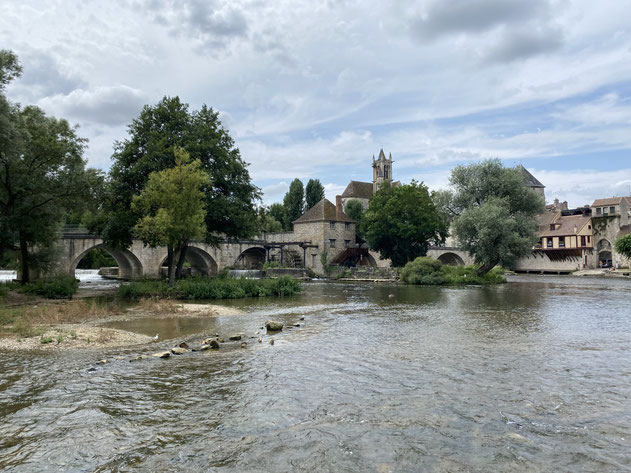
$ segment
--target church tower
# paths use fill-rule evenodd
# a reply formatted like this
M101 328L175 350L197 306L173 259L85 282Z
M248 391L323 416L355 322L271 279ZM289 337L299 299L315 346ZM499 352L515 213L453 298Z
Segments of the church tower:
M390 153L388 159L386 159L383 149L381 149L377 161L373 154L373 194L377 192L383 183L387 182L392 186L392 165L393 161Z

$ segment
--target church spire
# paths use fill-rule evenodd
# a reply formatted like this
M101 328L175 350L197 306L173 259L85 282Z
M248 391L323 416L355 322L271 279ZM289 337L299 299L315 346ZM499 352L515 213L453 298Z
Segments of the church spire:
M376 162L373 154L373 194L376 193L380 186L385 182L392 183L392 157L390 152L387 160L384 152L382 147L379 153L378 160L377 158Z

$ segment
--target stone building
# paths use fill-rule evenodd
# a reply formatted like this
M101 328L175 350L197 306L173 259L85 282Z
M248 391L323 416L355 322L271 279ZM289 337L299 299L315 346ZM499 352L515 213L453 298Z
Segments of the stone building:
M393 160L390 153L387 159L382 148L376 160L374 154L372 159L373 177L372 182L352 181L348 184L341 196L343 208L345 208L348 201L354 199L360 201L365 209L367 209L371 198L379 189L384 183L388 183L393 186L400 185L399 181L393 182Z
M630 266L630 261L615 251L615 240L619 237L631 233L631 218L629 204L631 197L611 197L613 198L598 199L593 202L591 206L596 245L595 246L597 257L596 265L607 267L614 265L628 267Z

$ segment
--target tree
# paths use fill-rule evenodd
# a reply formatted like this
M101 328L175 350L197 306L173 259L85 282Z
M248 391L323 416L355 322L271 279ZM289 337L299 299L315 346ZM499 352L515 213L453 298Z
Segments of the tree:
M324 188L319 179L309 179L306 188L305 194L306 206L305 210L308 210L322 200L325 196Z
M304 212L304 188L302 182L297 178L291 182L289 190L284 197L283 204L285 211L285 227L290 231L293 227L292 222L298 219Z
M206 230L205 219L205 198L203 190L210 180L208 174L202 170L200 160L191 161L187 152L178 147L174 150L175 160L175 167L151 173L146 186L139 195L134 196L131 208L142 216L135 226L135 231L144 243L153 247L166 246L173 257L168 263L169 285L174 286L176 274L176 266L181 265L184 260L183 256L190 241L203 239Z
M499 160L495 159L465 166L458 166L452 170L450 182L454 189L453 199L450 205L456 215L453 225L455 235L459 243L475 260L479 266L478 275L484 275L498 264L508 267L512 266L518 258L529 254L537 240L535 232L537 227L536 216L544 211L544 203L543 198L527 186L524 174L518 169L504 168Z
M86 198L85 162L82 158L86 140L78 137L75 128L71 127L66 120L49 117L38 107L30 106L23 108L10 102L0 93L0 249L14 251L18 255L22 281L23 285L31 280L31 269L47 269L52 263L60 227L67 211L75 207ZM13 52L0 51L0 92L9 81L19 76L21 69Z
M362 223L364 214L364 208L362 204L359 200L355 199L351 199L346 203L345 210L346 215L356 222L356 233L361 237L363 234L361 230Z
M282 232L283 230L282 223L278 220L271 214L269 210L262 206L259 209L258 219L258 223L260 231L269 233Z
M625 257L631 260L631 233L620 237L616 239L615 243L615 247L616 251Z
M371 248L379 252L382 258L389 258L394 266L402 266L417 257L426 255L430 243L444 241L446 230L442 221L432 202L427 188L424 184L413 181L408 185L403 185L393 188L387 185L383 185L370 201L369 207L363 218L363 230Z
M223 128L217 112L203 104L199 111L190 112L188 104L182 103L178 97L165 97L155 106L145 106L139 116L128 126L129 138L116 144L110 176L110 191L106 207L107 217L104 224L94 229L101 233L106 243L115 247L128 247L132 241L134 228L140 216L131 206L133 196L140 193L147 183L151 173L174 167L174 148L180 147L186 150L193 161L199 160L202 168L211 178L203 187L205 199L205 241L216 246L222 238L233 240L254 236L257 230L257 215L255 203L259 198L259 190L252 184L247 167L228 132Z
M269 208L269 215L277 221L281 223L281 228L286 231L287 229L285 226L286 219L285 208L282 203L272 203Z

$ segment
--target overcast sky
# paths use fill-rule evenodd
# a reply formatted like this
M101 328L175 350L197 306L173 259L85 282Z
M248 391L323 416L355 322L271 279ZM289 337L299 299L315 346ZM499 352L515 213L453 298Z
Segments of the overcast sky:
M253 182L263 189L266 204L280 200L293 177L321 179L331 200L352 180L372 181L371 158L382 148L394 157L394 179L423 181L432 189L446 187L452 166L498 156L506 165L523 164L546 186L547 201L557 197L575 206L613 195L631 195L631 26L628 2L600 0L430 0L426 1L282 0L115 0L103 1L43 0L3 0L0 4L0 47L18 53L25 74L8 88L9 97L24 104L37 104L51 114L80 125L79 135L89 138L88 165L109 170L113 141L126 138L126 127L145 104L154 104L164 96L179 96L195 110L205 103L220 111L222 120L248 163Z

